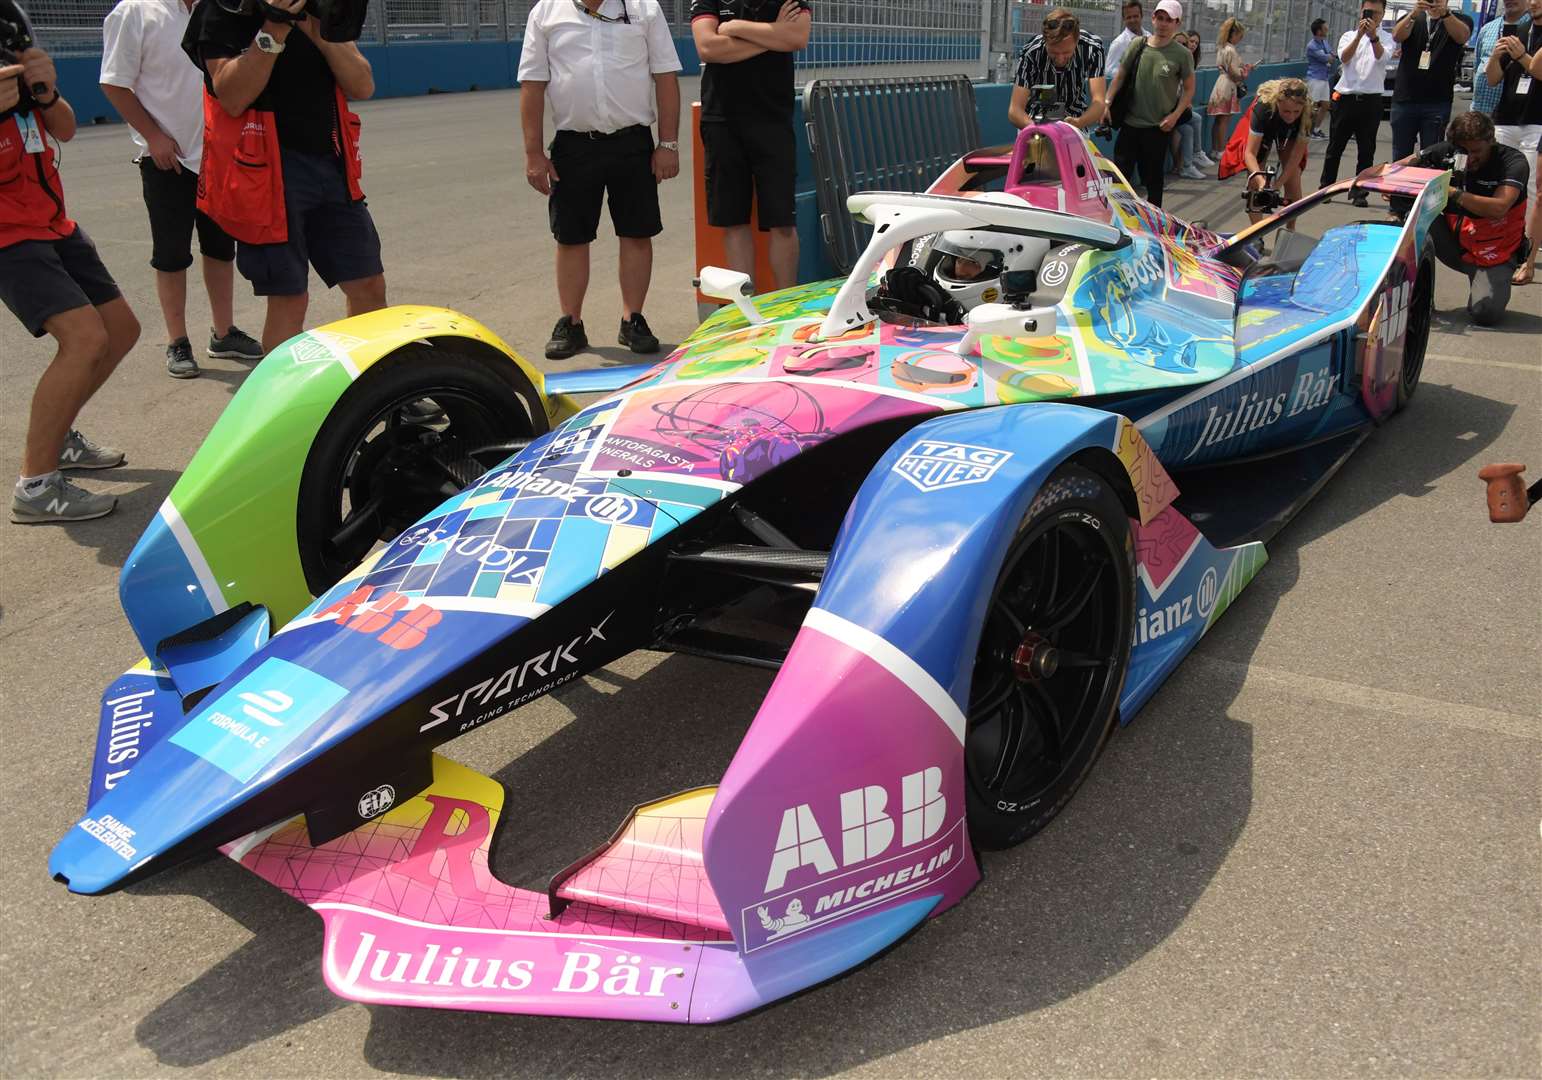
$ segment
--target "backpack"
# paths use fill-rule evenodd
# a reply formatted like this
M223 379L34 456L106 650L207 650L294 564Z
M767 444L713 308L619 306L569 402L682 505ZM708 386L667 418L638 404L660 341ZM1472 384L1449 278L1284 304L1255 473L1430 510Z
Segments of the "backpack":
M1133 99L1135 80L1141 56L1147 45L1147 38L1143 36L1132 45L1122 60L1119 73L1121 80L1119 90L1109 104L1108 121L1110 126L1116 129L1123 126Z

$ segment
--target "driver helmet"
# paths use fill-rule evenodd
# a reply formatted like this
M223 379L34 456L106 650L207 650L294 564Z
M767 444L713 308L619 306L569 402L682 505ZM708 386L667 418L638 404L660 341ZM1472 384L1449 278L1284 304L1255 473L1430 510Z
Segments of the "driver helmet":
M955 300L968 310L980 304L999 301L1002 297L1001 279L1004 272L1038 268L1049 249L1049 242L1040 238L1008 235L986 231L956 230L942 233L933 241L926 255L925 271Z

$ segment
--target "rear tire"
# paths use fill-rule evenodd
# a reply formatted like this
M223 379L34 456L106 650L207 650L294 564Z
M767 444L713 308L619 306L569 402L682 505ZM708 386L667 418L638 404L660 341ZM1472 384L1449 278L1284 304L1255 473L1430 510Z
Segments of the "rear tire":
M990 601L975 664L964 747L969 826L974 842L983 849L1000 849L1020 843L1047 825L1085 780L1114 726L1131 647L1135 603L1133 547L1126 510L1108 482L1081 466L1066 463L1053 473L1030 507L1004 561Z
M470 454L479 448L533 435L544 416L533 389L512 364L507 372L476 358L434 347L410 346L383 359L364 372L337 402L316 436L304 466L297 505L297 545L308 588L317 597L357 565L379 541L393 539L444 500L472 483L485 470Z
M1420 381L1431 328L1434 290L1434 261L1427 257L1420 264L1409 305L1402 368L1397 389L1396 410L1403 409L1416 391Z

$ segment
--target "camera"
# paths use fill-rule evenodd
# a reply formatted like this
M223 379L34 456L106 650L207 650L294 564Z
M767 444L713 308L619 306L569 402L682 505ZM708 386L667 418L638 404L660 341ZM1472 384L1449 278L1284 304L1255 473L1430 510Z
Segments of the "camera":
M236 15L249 16L257 14L274 22L298 22L308 17L317 19L322 39L331 42L354 42L360 37L367 14L368 0L308 0L299 15L291 15L261 0L216 0L222 8Z
M1057 87L1053 84L1040 84L1030 88L1027 109L1030 119L1037 123L1064 120L1068 114L1065 105L1058 100Z
M1272 167L1265 172L1251 174L1265 176L1265 187L1258 189L1245 189L1241 194L1248 211L1253 213L1272 214L1285 206L1285 195L1273 186L1277 174L1275 169Z
M9 0L0 0L0 66L8 66L22 62L19 58L21 53L34 47L29 27L20 10ZM20 115L27 115L35 106L34 90L28 87L21 76L16 76L21 100L10 112Z
M1362 9L1360 16L1361 20L1364 21L1368 20L1375 21L1375 11L1372 9Z
M1431 167L1442 170L1448 170L1452 173L1449 186L1453 194L1465 189L1466 171L1468 160L1468 154L1459 150L1447 153L1442 157L1431 162Z

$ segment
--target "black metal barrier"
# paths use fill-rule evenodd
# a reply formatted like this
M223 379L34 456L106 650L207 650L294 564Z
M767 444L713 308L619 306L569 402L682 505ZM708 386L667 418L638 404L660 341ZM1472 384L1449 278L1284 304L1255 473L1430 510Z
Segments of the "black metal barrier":
M867 190L922 191L955 160L980 145L980 130L973 87L967 76L951 76L813 80L804 88L804 112L813 168L821 234L830 259L840 273L848 273L866 244L870 227L854 220L846 208L847 196Z

